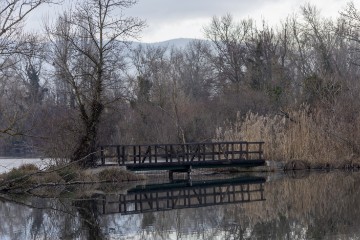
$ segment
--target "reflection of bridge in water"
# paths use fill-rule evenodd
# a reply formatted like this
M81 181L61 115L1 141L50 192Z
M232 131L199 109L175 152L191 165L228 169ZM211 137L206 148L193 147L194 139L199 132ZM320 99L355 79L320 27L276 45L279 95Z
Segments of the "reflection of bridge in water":
M103 214L109 214L120 213L125 215L159 211L164 211L177 209L192 208L239 203L253 202L258 201L264 201L264 186L265 178L259 177L240 177L242 178L200 181L192 182L184 181L165 184L156 184L137 187L128 191L126 195L123 194L103 196L98 203Z

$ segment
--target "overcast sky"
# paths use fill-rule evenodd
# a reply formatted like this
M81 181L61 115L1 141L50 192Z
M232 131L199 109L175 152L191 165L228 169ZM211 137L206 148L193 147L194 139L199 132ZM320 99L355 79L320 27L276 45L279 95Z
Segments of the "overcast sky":
M300 6L309 3L318 7L324 17L338 16L338 12L346 6L347 0L248 0L139 0L138 3L131 8L126 10L124 13L130 16L136 16L146 20L148 27L142 32L141 42L157 42L177 38L204 38L202 30L204 26L209 24L213 16L222 16L229 13L237 20L248 18L252 18L259 22L263 19L273 25L280 23L280 20L299 10ZM52 16L56 16L55 11L61 11L63 7L56 7L56 10L43 7L33 14L28 20L34 26L39 26L45 14L49 16L50 20ZM360 7L360 0L354 0L355 6Z

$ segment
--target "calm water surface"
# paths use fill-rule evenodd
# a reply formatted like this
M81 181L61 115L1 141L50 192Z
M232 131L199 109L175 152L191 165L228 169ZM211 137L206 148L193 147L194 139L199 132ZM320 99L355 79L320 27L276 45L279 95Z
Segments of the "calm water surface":
M331 172L329 173L299 173L288 175L272 175L261 177L227 176L233 179L215 177L203 179L193 179L192 184L182 181L135 184L127 189L120 186L103 186L99 188L85 186L75 189L55 189L46 191L63 191L63 198L47 198L31 196L0 196L0 239L145 239L360 239L360 173L346 172Z

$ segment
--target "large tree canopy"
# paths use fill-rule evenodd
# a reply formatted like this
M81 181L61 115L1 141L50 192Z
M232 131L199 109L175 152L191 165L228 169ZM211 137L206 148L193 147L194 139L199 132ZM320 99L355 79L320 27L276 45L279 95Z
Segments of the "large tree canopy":
M47 29L52 43L53 55L53 63L56 69L55 74L58 80L66 83L73 97L74 101L73 106L78 109L82 125L81 130L80 139L73 153L72 160L86 159L84 165L92 165L91 158L86 158L96 152L96 142L99 124L108 96L105 96L105 91L110 85L115 84L121 80L119 72L124 69L124 64L122 51L127 40L138 36L138 34L144 26L144 22L136 18L124 16L123 10L132 6L137 1L129 0L88 0L83 2L72 11L64 14L59 17L57 24L54 28L48 27Z

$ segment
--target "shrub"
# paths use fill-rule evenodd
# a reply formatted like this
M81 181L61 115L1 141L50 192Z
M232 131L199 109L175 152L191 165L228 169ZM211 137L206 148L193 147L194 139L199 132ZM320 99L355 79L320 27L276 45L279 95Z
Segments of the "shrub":
M64 168L63 168L57 171L56 171L61 178L66 182L77 181L75 180L80 180L81 177L80 170L78 167L74 166L69 166Z
M56 172L48 172L50 173L45 172L44 173L36 175L32 177L33 181L34 182L38 184L47 183L63 183L65 182L63 178Z
M11 186L27 186L33 183L33 179L29 176L27 176L40 170L38 168L36 165L32 164L26 164L19 167L20 168L15 168L10 171L9 172L2 175L3 180L5 183L9 181L12 181L18 179L20 180L11 184Z
M114 168L107 168L109 169L105 169L98 173L98 175L99 181L118 182L129 181L144 180L146 176L142 175L138 175L128 171L120 169Z
M7 180L12 180L17 178L21 178L22 177L30 174L33 173L37 172L39 170L37 166L33 164L26 164L19 167L20 168L15 168L10 171L4 175L4 180L9 181Z

